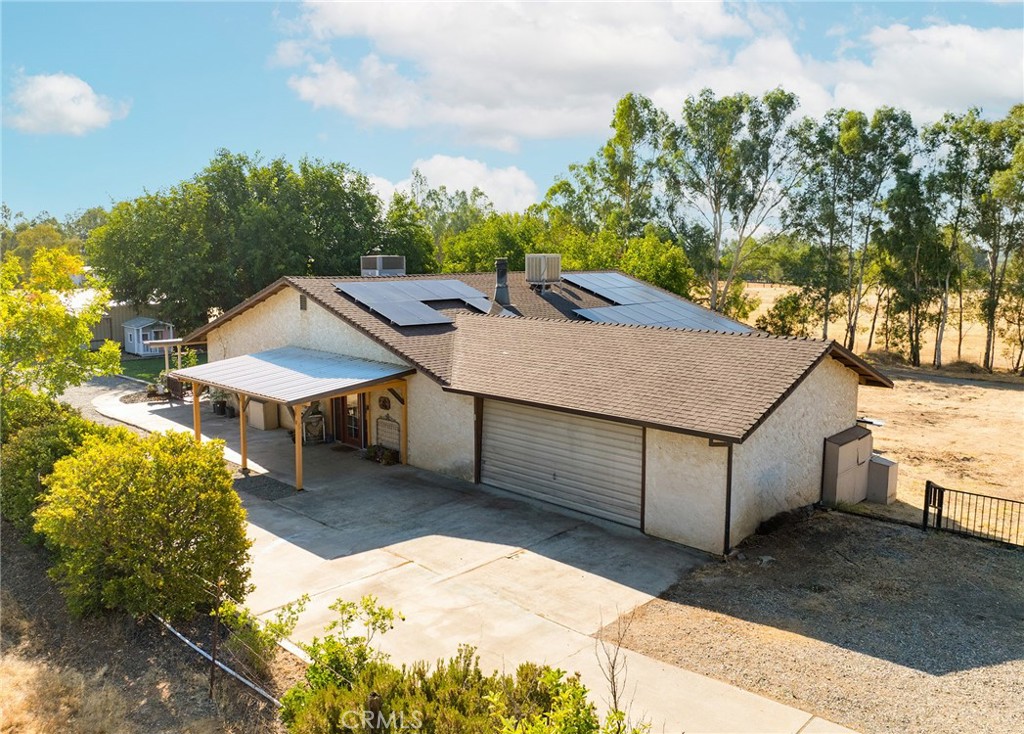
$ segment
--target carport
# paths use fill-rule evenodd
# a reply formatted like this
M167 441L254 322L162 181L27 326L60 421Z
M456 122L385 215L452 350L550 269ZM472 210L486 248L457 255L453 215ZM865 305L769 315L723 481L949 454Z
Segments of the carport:
M241 468L247 469L247 410L250 400L282 404L291 410L295 425L295 490L303 488L302 448L303 444L302 418L304 410L314 401L356 395L372 387L400 389L404 400L408 400L405 378L416 371L412 368L297 347L283 347L276 349L239 356L170 372L169 376L192 383L193 403L193 421L196 440L201 441L201 415L199 397L203 387L220 389L237 396L239 407ZM401 434L401 461L405 464L407 455L407 428L404 410Z

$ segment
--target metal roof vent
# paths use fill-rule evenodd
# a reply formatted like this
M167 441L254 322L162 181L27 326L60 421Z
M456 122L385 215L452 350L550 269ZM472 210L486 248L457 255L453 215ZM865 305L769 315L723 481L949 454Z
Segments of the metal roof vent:
M367 255L361 257L361 275L364 277L378 277L406 275L406 260L405 256L384 255Z
M559 283L561 279L561 254L526 254L526 282L533 287L545 290L550 289L551 286Z

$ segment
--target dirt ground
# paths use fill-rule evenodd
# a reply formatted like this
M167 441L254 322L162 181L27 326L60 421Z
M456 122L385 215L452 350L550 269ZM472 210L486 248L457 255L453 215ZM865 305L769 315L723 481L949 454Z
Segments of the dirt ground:
M920 522L925 482L930 480L949 488L1024 501L1024 381L997 382L951 377L929 370L882 369L895 381L895 389L860 388L859 415L881 419L886 425L872 428L875 450L899 463L897 502L885 509L871 505L871 511L916 522Z
M284 731L274 707L220 673L215 702L208 697L209 668L202 659L153 621L139 625L119 614L82 620L71 617L59 592L46 575L47 563L43 550L24 545L11 525L3 522L0 531L2 554L0 594L0 730L5 734L41 734L60 731L94 734L228 733L249 734L279 734ZM299 676L297 662L282 653L270 688L279 696Z
M960 360L980 364L983 360L985 343L985 329L982 323L972 318L966 318L964 328L964 337ZM794 286L771 284L748 284L746 292L760 299L760 306L745 320L753 326L757 317L767 312L779 297L795 290ZM950 363L957 360L958 319L955 304L951 302L951 309L943 342L943 362ZM857 349L858 353L866 348L875 301L873 295L869 295L865 300L859 322ZM997 338L995 369L1009 370L1012 366L1004 343ZM935 333L933 329L923 335L922 362L931 363L934 349ZM830 337L841 339L843 322L831 322L830 327ZM876 342L871 348L878 349L882 346Z
M750 690L866 733L960 734L966 732L1001 734L1024 729L1024 551L970 539L834 512L820 512L768 535L756 535L746 541L737 560L703 566L635 613L622 644L651 656ZM609 625L604 634L614 636L616 625Z

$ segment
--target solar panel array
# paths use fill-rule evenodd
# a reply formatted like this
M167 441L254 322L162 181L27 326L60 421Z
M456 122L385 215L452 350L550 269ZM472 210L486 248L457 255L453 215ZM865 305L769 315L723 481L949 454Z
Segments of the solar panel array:
M641 284L619 273L563 273L562 279L617 305L612 306L574 310L577 314L590 321L610 323L647 325L696 330L709 330L737 333L749 333L751 328L677 297L646 285Z
M452 323L453 319L426 304L441 301L461 301L471 308L484 313L489 313L491 302L484 294L460 281L453 279L437 280L426 280L334 282L334 286L340 291L397 326L410 326Z

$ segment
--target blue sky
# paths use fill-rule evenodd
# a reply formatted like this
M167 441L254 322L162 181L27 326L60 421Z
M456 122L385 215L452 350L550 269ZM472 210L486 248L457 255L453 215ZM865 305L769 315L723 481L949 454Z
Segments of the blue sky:
M501 208L518 209L537 199L570 163L586 160L604 140L615 101L629 90L647 94L674 116L685 97L708 85L720 94L763 91L780 84L800 95L804 113L816 115L834 105L869 110L882 104L906 107L919 123L976 105L994 118L1024 98L1024 7L1019 3L579 3L543 4L152 2L83 3L2 2L3 201L30 217L44 209L57 216L167 187L197 173L219 148L297 160L303 156L346 162L369 175L385 197L418 167L433 185L466 188L479 184Z

